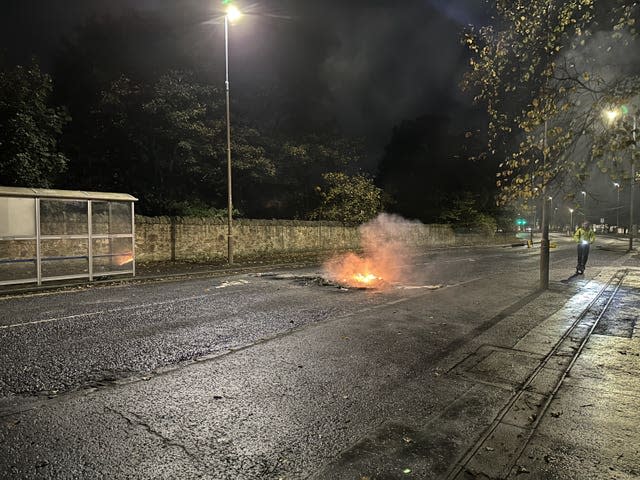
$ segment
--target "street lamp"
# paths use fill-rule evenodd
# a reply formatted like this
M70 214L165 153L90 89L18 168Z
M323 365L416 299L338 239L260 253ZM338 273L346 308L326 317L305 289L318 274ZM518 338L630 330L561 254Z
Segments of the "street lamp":
M227 177L228 199L228 232L227 236L228 244L228 263L233 264L233 238L232 231L233 219L232 210L233 206L232 197L232 178L231 155L231 140L230 117L229 63L228 34L228 30L229 22L233 22L239 19L242 15L239 9L233 5L228 5L224 19L225 51L225 80L226 102L226 125L227 147Z
M586 198L587 192L585 191L581 191L581 193L583 196L583 221L586 221Z
M570 216L570 231L573 232L573 214L574 210L573 208L569 208Z
M549 196L548 199L550 203L549 202L550 210L552 213L553 211L553 197L551 196ZM552 216L551 229L553 228L553 222L555 219L555 215L553 214Z
M634 218L634 204L635 168L635 164L633 152L630 159L631 171L630 196L629 229L629 251L632 251L633 247L634 226L633 222ZM626 116L629 112L628 106L623 105L619 108L607 110L603 112L610 125L620 116ZM632 136L634 147L636 144L637 114L634 112L632 119L633 123L632 130Z
M616 233L617 233L619 225L619 221L620 201L620 184L617 182L612 183L617 190L617 197L616 218Z

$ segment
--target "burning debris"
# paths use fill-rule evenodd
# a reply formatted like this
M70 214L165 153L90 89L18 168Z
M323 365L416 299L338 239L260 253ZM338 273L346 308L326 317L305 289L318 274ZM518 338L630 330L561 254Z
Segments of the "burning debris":
M363 251L361 255L351 252L337 256L327 261L323 267L325 277L331 281L341 285L357 288L383 289L388 288L394 284L406 282L410 274L411 262L408 261L414 252L409 243L410 231L415 224L395 215L381 214L375 219L363 225L359 229Z

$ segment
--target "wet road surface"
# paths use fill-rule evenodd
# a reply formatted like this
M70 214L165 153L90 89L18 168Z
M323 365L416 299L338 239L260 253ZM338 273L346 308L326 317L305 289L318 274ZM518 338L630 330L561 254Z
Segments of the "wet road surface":
M493 415L508 393L502 389L474 392L466 381L439 382L442 371L477 346L473 343L484 334L495 344L514 342L541 321L546 312L529 314L502 327L503 320L537 298L538 252L520 248L489 247L432 251L413 259L415 275L406 282L382 292L338 288L318 281L319 269L267 272L215 278L76 290L1 299L0 323L0 444L7 453L0 462L0 475L22 478L308 478L367 438L381 425L408 427L419 424L464 396L465 401L449 413L461 418L460 429L447 433L433 448L445 452ZM624 246L613 241L605 249L593 250L586 275L566 285L558 282L574 272L575 248L561 239L551 255L553 290L551 301L561 302L602 266L612 264L624 256ZM430 470L436 479L446 462Z

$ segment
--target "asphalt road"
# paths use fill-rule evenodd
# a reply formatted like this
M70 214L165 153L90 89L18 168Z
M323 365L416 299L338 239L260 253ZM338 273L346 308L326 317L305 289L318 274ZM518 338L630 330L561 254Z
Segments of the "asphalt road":
M142 478L287 479L310 478L389 421L410 429L469 392L467 382L438 382L444 359L450 364L474 349L477 337L489 335L493 344L512 343L540 322L547 311L526 315L502 329L499 322L537 298L538 253L525 248L481 247L437 250L398 262L409 263L413 274L403 283L381 291L339 288L321 281L322 272L317 268L83 289L0 298L0 478ZM551 254L552 303L568 297L599 268L617 262L624 254L624 241L599 239L584 277L562 284L575 270L575 246L561 237ZM442 450L442 463L431 467L433 479L442 473L453 446L490 417L506 392L492 389L468 398L450 413L463 421L459 430L451 432L432 448Z

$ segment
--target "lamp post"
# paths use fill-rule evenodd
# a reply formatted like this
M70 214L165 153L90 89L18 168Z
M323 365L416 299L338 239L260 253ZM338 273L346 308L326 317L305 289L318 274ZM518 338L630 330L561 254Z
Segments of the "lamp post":
M549 203L549 211L552 212L552 220L549 228L550 228L551 231L553 228L553 224L555 219L555 215L553 209L553 197L551 196L548 197Z
M585 191L581 191L581 193L583 196L583 222L586 221L586 198L587 192Z
M228 264L233 264L233 219L232 210L233 206L232 195L232 175L231 152L230 104L229 62L228 33L228 29L229 23L239 19L242 14L235 5L228 5L224 20L225 50L225 81L226 103L226 120L227 154L227 172L228 206L228 232L227 236L228 244Z
M574 210L573 208L569 208L570 216L570 231L573 232L573 214Z
M634 218L633 213L634 207L635 173L635 165L634 158L632 152L630 161L631 165L631 178L630 201L630 217L629 224L630 222L629 243L629 251L632 251L633 247L634 226L633 222ZM636 137L637 117L634 113L633 120L633 124L632 135L634 146L636 145Z
M634 205L635 175L636 177L635 168L635 164L633 152L630 157L630 168L631 172L630 187L629 238L629 246L628 250L632 251L633 247L634 225ZM609 122L611 125L620 115L625 116L629 113L629 108L625 105L623 105L619 108L604 111L604 114ZM634 113L632 119L632 137L634 148L636 145L637 113Z
M620 183L616 182L613 183L614 187L616 187L617 191L617 197L616 218L616 233L617 233L619 225L619 221L620 201Z

